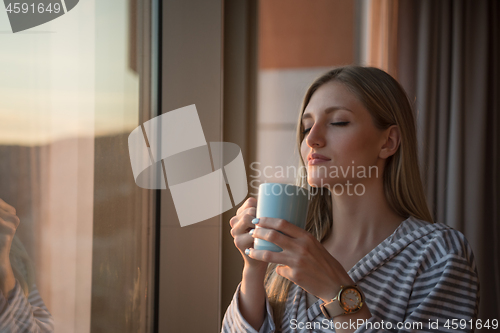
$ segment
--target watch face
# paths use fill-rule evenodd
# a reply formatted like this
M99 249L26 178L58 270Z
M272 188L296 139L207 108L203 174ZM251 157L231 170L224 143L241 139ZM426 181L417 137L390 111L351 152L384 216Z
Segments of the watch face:
M362 300L361 294L360 293L357 289L353 288L348 288L343 291L340 298L340 301L343 307L346 312L350 312L358 310L361 304Z

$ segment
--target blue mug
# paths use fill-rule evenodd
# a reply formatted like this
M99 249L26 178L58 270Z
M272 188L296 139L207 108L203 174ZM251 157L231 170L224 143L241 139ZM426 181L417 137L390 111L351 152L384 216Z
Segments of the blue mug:
M305 188L289 184L273 183L264 183L259 186L259 191L256 212L256 218L267 217L283 219L301 228L305 229L309 199L309 191ZM254 249L261 250L267 250L277 252L282 252L281 248L270 242L256 238L254 240Z

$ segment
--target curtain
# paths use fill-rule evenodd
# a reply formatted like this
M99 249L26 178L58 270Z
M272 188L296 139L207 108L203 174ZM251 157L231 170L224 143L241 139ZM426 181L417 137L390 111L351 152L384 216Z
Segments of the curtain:
M447 0L437 1L424 0L420 1L399 1L398 12L398 78L415 104L420 159L426 194L436 222L445 223L462 232L470 242L475 254L480 280L481 295L479 319L500 319L500 232L499 201L500 183L498 175L500 150L499 146L500 116L499 98L500 62L499 46L500 40L499 32L500 2L496 0Z
M397 37L398 31L398 8L399 0L381 0L373 1L361 0L362 6L366 7L368 14L366 22L367 34L365 49L366 49L366 59L362 59L367 65L383 69L394 77L397 77L398 63Z

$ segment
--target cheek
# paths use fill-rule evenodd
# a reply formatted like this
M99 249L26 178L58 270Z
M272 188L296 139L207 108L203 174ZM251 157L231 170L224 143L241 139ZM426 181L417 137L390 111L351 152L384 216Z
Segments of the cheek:
M353 132L351 136L342 139L345 139L342 145L342 152L357 164L363 165L368 164L373 164L373 160L375 156L378 156L378 149L377 145L380 138L378 133L375 133L375 131L370 129L365 129L359 131Z

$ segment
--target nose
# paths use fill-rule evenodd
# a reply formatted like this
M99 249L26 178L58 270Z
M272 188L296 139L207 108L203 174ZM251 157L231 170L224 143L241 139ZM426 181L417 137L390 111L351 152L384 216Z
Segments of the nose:
M323 131L319 123L317 123L313 125L314 126L310 129L309 133L306 138L306 142L308 146L312 148L315 147L321 147L325 145L325 139Z

